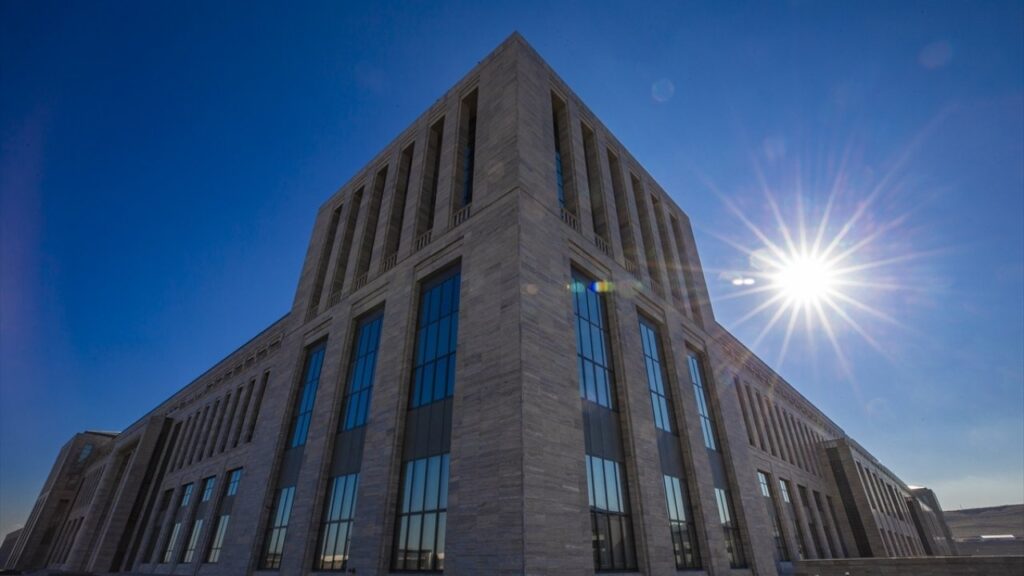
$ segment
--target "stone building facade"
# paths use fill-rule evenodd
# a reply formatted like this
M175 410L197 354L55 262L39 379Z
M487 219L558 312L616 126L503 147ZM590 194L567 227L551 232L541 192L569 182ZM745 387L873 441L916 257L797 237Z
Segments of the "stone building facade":
M715 321L688 216L517 33L492 52L320 207L290 312L116 436L84 433L65 446L7 565L14 567L154 574L311 574L324 572L583 575L605 570L635 573L775 574L791 572L799 559L927 554L907 510L911 491ZM879 513L856 471L858 464L881 480L905 518Z

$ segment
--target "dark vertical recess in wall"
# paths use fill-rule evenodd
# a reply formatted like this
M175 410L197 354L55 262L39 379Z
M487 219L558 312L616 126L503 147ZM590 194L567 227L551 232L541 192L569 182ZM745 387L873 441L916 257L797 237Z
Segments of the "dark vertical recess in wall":
M703 326L703 319L700 308L701 297L697 288L697 280L695 274L693 263L691 263L687 252L687 247L679 220L674 216L670 214L670 220L682 269L686 293L690 304L690 310L692 318L699 324Z
M364 187L360 187L353 195L349 203L349 209L346 221L342 244L338 253L332 283L330 304L334 304L334 299L339 296L343 287L351 248L353 242L356 224L364 191Z
M456 185L453 196L452 212L454 213L472 203L474 188L477 117L477 101L478 91L474 90L463 99L460 106L456 174Z
M109 568L116 571L130 569L134 561L134 557L141 535L140 526L145 526L148 520L150 511L155 502L157 494L149 495L154 483L159 484L166 466L171 446L178 429L171 420L167 419L163 423L159 435L151 453L151 457L138 490L126 524Z
M249 443L253 438L256 425L259 416L263 398L267 387L270 375L270 371L265 371L262 377L257 395L256 396L251 420L249 422L244 442Z
M363 236L354 278L359 279L368 273L380 214L380 210L388 172L388 166L386 165L377 172L374 180L364 228Z
M846 475L837 449L830 447L826 449L831 468L852 530L859 557L873 557L872 551L866 531L848 479Z
M384 259L386 259L396 254L399 250L406 203L411 173L411 168L415 144L411 143L403 150L400 157L397 178L397 184L390 214L387 235L385 241Z
M316 314L321 298L332 249L340 221L343 205L339 205L332 212L327 234L320 249L320 255L316 275L310 296L310 300L307 313L308 317L312 317Z
M638 265L638 254L632 227L632 222L624 189L624 181L621 166L618 158L612 151L608 149L607 158L611 179L612 189L615 203L620 239L625 258L628 262L634 266Z
M554 148L555 152L554 162L556 175L558 199L560 207L574 215L578 215L578 210L572 156L570 127L566 102L552 91L551 96Z
M587 181L591 203L591 212L592 224L596 235L606 244L611 241L608 233L607 216L603 188L601 182L598 148L593 130L581 121L581 128L584 151L584 160L587 177Z
M440 168L440 160L443 141L444 117L442 117L431 126L428 138L428 145L423 174L423 182L417 212L416 230L415 234L417 238L432 229L437 197Z
M661 268L657 253L657 248L654 242L647 202L643 184L639 177L631 173L630 178L634 201L639 220L641 236L645 258L644 259L654 291L664 297L664 291L661 281Z

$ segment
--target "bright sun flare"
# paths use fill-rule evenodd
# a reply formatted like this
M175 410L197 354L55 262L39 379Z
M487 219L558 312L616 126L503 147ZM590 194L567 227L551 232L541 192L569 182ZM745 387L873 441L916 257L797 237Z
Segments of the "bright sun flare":
M797 254L783 259L777 266L777 270L770 275L772 284L791 304L810 305L817 305L834 293L836 286L836 270L833 264L817 254Z
M886 259L872 258L866 249L877 242L897 221L877 227L868 233L858 233L856 225L865 213L870 201L863 202L852 214L834 226L830 225L833 206L831 197L815 226L807 226L805 214L799 211L792 224L786 221L773 196L766 190L766 198L781 237L773 240L763 228L756 225L732 203L726 200L727 205L755 237L761 246L750 248L723 236L718 237L749 255L747 269L720 271L722 276L739 289L725 298L754 297L760 302L734 323L734 327L767 313L761 329L752 344L756 347L778 325L784 330L777 362L782 364L794 333L801 324L808 330L822 329L847 373L849 368L839 342L837 329L842 325L858 334L880 353L886 353L855 316L865 315L899 327L897 321L865 300L868 292L897 288L871 277L880 269L913 258L915 254Z
M849 147L841 154L829 155L825 164L805 171L797 157L792 166L770 159L767 173L755 153L753 170L764 199L740 196L736 201L721 192L710 178L702 178L746 230L725 228L710 233L748 258L744 261L734 260L730 267L717 269L719 279L733 287L719 301L742 298L750 300L754 305L729 325L732 330L752 320L761 326L750 346L755 349L772 333L772 347L778 346L777 365L783 365L791 344L812 351L824 335L848 377L853 373L840 341L855 334L882 355L891 359L888 348L874 339L873 332L909 329L886 310L895 302L907 303L928 277L913 263L934 253L915 246L918 235L907 225L914 209L907 210L895 197L907 194L914 185L902 173L914 146L910 146L878 173L861 166L860 153ZM792 341L797 332L806 337ZM782 206L776 198L786 199Z

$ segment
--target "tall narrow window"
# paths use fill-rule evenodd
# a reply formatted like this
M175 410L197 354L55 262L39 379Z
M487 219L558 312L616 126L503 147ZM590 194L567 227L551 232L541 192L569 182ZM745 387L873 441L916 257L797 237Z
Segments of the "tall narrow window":
M679 478L668 475L663 475L675 561L677 569L691 569L700 567L700 555L695 531L689 518L689 500L683 489L683 484Z
M771 487L770 480L767 474L761 471L757 471L757 475L759 484L771 525L772 535L775 546L775 553L776 561L781 562L786 562L790 560L789 553L785 543L781 521L781 514L773 497Z
M596 290L596 283L580 278L575 278L573 287L577 342L577 357L580 391L582 397L605 408L614 408L614 398L611 392L611 366L607 343L607 331L600 296Z
M347 271L348 262L354 238L355 228L359 213L364 192L364 188L360 187L353 194L349 204L348 212L345 222L344 232L335 263L335 268L332 280L331 295L331 300L330 304L334 304L340 297Z
M315 570L343 571L347 565L359 474L359 457L362 453L365 436L360 432L351 432L366 425L372 390L383 314L382 310L377 310L362 318L357 323L352 346L346 391L335 445L345 449L333 453L330 470L331 477L325 500L325 507L322 513L317 552L314 562Z
M342 205L338 205L332 212L328 227L327 232L320 250L320 255L315 280L312 289L308 311L309 316L314 315L318 309L334 242L340 222Z
M583 141L584 159L591 205L591 212L592 224L596 235L603 244L602 249L607 252L607 244L610 240L608 233L607 217L600 173L598 147L594 132L586 124L580 123Z
M731 568L739 568L745 566L746 562L741 543L738 536L739 532L736 520L734 518L732 503L730 495L726 489L716 487L714 491L721 525L726 544L726 550Z
M385 241L384 264L388 264L399 251L401 235L404 219L404 214L410 181L414 147L414 143L410 143L402 152L399 162L399 170L397 176L397 186L391 208L387 234Z
M630 514L627 481L623 464L625 454L620 440L602 442L598 437L621 438L619 416L616 409L614 380L608 342L608 322L601 293L606 283L596 282L574 271L572 277L571 290L576 321L577 355L579 382L585 424L585 451L595 567L598 571L619 570L632 570L636 568L636 558Z
M813 491L812 495L818 515L821 520L823 529L825 533L826 544L832 558L839 557L833 543L833 534L829 520L825 513L820 494L816 491Z
M477 118L477 90L475 90L462 100L459 117L459 122L457 179L457 185L454 196L453 211L457 211L471 204L473 199L474 185Z
M180 508L184 508L188 506L191 500L191 496L193 491L194 485L190 483L184 486L180 504Z
M673 430L671 414L672 410L664 380L664 374L659 355L659 339L656 329L642 318L640 324L640 330L645 364L655 425L659 429L672 434Z
M325 513L320 533L320 541L315 569L336 571L345 569L347 564L352 523L354 516L358 473L333 478L329 487Z
M295 487L289 486L281 489L276 496L272 520L267 537L260 568L267 569L280 569L284 543L290 517Z
M807 548L803 532L801 528L796 509L795 504L791 498L789 485L788 481L784 479L779 479L779 485L781 497L785 505L789 510L789 514L792 520L794 531L796 538L797 550L799 559L806 559L806 550Z
M203 490L201 498L201 502L208 502L212 497L213 493L216 482L216 476L212 476L207 478L203 482Z
M355 278L359 281L365 281L365 276L368 272L373 251L383 195L387 179L388 168L385 164L377 173L374 179L370 201L367 207L367 213L359 255L356 264Z
M173 554L177 544L181 531L182 523L181 518L191 501L191 497L194 485L190 483L183 486L175 521L167 540L161 562L164 563L169 563L174 556Z
M627 198L624 188L622 169L618 157L608 149L607 158L609 168L618 224L620 239L627 265L631 272L635 274L638 260L638 255L632 225L631 215L628 208Z
M403 448L402 478L394 536L392 568L397 571L440 571L444 570L450 447L452 397L454 393L456 348L459 307L460 273L457 267L441 273L422 285L420 296L412 383L406 421L408 430L415 430L416 434L406 436Z
M564 100L552 92L551 98L555 157L554 161L558 201L561 208L575 215L577 210L571 158L571 152L568 113L567 106Z
M155 562L154 555L156 551L156 545L160 529L163 524L164 518L169 508L173 494L173 489L166 489L160 500L157 513L154 517L154 521L151 528L151 534L147 542L145 550L142 557L150 562Z
M813 544L818 558L826 558L824 549L822 545L820 537L818 533L817 526L810 504L805 486L797 485L799 496L804 509L804 513Z
M219 562L220 555L223 548L224 539L230 519L230 515L225 514L218 517L217 523L207 559L207 563L215 563Z
M372 391L383 314L378 312L360 321L357 330L357 336L353 345L353 351L343 411L342 430L350 430L366 423Z
M234 496L237 492L239 486L242 473L242 469L238 468L229 472L228 479L228 484L226 494L228 496Z
M688 356L688 364L694 391L700 423L705 445L709 450L717 450L717 445L714 425L712 419L706 391L703 384L703 377L701 364L699 358L691 352Z
M168 538L167 543L161 562L164 563L169 563L173 556L173 552L177 542L181 528L181 521L175 522Z
M224 541L230 520L235 495L237 494L242 473L242 468L231 469L227 474L223 497L217 502L217 507L211 517L217 518L214 527L213 536L209 541L206 559L206 563L218 563L224 545Z
M291 434L290 447L303 446L306 442L316 395L326 343L322 341L308 350L302 384L298 396L298 403Z
M202 530L204 522L204 518L197 518L193 524L187 544L182 556L182 563L190 563L193 561L195 552Z
M700 555L694 527L689 519L691 515L691 506L685 479L685 473L678 436L675 431L673 404L670 385L662 361L662 347L658 327L641 315L639 326L649 391L659 447L670 446L669 450L659 449L659 458L664 481L676 565L678 569L700 568Z
M402 500L399 511L396 547L397 555L395 568L399 570L439 571L444 569L444 555L449 467L449 454L443 454L406 462L402 490Z
M419 407L452 396L454 392L455 355L457 338L460 276L456 274L424 292L421 301L417 333L417 341L410 407Z
M424 166L423 183L417 212L416 229L416 239L419 240L421 236L432 229L439 181L441 149L443 142L444 119L443 117L431 126L429 133L427 151Z
M620 463L587 454L586 458L588 474L588 498L591 511L595 567L599 570L620 570L635 569L636 562L624 475Z
M710 405L706 377L698 352L688 351L689 374L692 383L703 436L712 472L716 501L731 568L746 567L746 556L743 545L739 520L736 516L726 466L727 457L724 453L725 447L719 444L717 437L717 429L712 405Z

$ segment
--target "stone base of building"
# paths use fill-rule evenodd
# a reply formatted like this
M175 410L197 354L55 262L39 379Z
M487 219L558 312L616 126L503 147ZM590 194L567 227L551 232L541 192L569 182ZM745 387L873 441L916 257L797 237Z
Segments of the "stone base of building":
M945 557L901 558L873 558L818 560L808 560L795 563L794 576L1018 576L1024 573L1024 556L949 556Z

